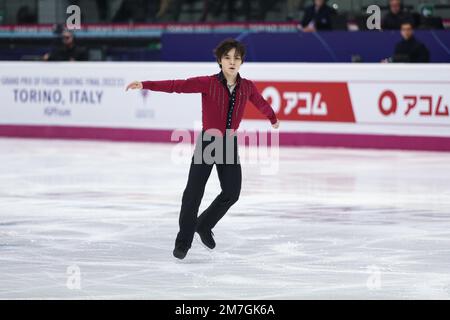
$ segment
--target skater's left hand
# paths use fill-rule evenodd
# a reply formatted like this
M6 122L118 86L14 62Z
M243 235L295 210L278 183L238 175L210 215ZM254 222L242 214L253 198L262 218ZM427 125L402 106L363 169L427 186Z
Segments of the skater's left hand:
M279 127L280 122L278 119L277 121L274 125L273 123L272 126L274 129L278 129Z
M142 82L138 81L135 81L131 82L131 83L127 85L126 90L127 92L130 89L143 89L143 86Z

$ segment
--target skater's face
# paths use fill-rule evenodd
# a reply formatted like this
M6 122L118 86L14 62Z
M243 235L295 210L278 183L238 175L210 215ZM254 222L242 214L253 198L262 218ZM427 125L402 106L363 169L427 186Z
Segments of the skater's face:
M223 55L221 59L220 63L222 66L222 71L226 74L230 76L236 76L239 71L240 67L242 63L242 59L239 53L236 53L236 49L232 47L232 49Z

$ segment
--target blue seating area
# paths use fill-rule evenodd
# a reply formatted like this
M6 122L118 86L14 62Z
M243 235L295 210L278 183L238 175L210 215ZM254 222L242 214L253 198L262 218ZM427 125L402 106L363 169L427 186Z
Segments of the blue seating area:
M162 44L161 61L213 61L212 49L225 37L234 37L243 41L248 47L247 61L262 62L352 62L352 56L358 55L363 62L378 62L382 59L392 55L396 43L401 40L400 32L396 31L374 32L356 32L335 31L331 32L301 33L224 33L219 34L177 33L164 33L161 38ZM438 63L450 62L450 31L444 30L435 30L433 31L416 31L416 38L425 44L431 53L431 62Z

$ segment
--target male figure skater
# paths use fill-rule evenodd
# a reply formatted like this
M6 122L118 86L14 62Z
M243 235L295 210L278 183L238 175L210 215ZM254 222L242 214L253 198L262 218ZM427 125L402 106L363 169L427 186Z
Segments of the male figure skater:
M279 128L279 122L273 110L269 104L261 95L252 81L240 77L239 70L244 60L245 54L245 46L240 42L233 39L226 39L217 46L214 51L215 56L221 70L218 74L194 77L184 80L134 81L128 85L126 89L144 89L174 93L202 93L202 133L198 138L190 167L188 181L183 194L179 220L179 230L175 243L174 256L179 259L183 259L190 248L195 232L199 234L200 238L204 245L213 250L215 246L212 229L228 210L239 198L241 187L241 168L237 151L237 137L235 133L242 119L244 112L244 108L248 99L268 118L275 129ZM215 163L220 182L221 192L204 212L197 217L198 210L203 196L206 184ZM218 161L217 154L213 154L214 159L213 163L204 159L205 148L212 142L220 144L224 149L212 151L221 154ZM231 160L228 156L231 152L233 156ZM197 161L199 153L201 158Z

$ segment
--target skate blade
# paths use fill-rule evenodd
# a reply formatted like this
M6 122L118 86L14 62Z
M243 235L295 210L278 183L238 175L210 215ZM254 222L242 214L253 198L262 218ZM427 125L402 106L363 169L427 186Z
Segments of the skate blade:
M201 240L200 236L196 233L194 237L197 242L198 242L205 248L209 251L213 251L214 250L210 248L205 245Z

